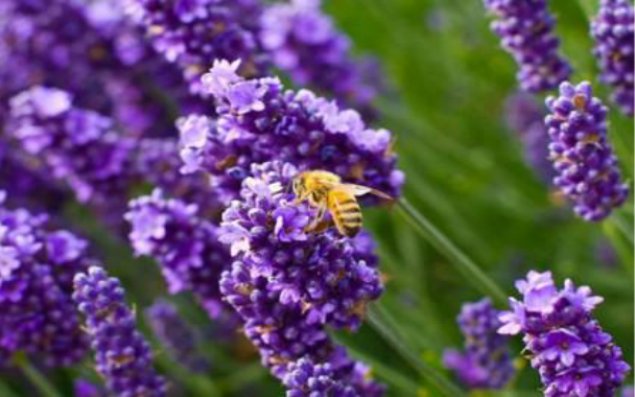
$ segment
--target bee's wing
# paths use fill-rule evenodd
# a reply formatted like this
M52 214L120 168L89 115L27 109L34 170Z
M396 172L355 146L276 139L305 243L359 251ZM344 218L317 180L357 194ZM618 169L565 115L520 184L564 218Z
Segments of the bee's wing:
M345 188L351 193L356 196L361 196L369 193L386 200L392 201L393 199L391 196L378 190L368 187L360 185L350 184L344 184Z

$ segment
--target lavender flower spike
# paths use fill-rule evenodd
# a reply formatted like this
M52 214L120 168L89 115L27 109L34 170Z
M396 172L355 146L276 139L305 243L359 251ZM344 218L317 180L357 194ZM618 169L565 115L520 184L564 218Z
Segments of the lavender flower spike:
M332 20L320 10L320 0L293 0L286 4L278 4L268 7L262 15L260 38L264 47L271 53L273 64L287 72L298 86L313 88L327 96L337 99L339 104L346 105L356 109L365 116L372 116L375 112L371 103L376 94L376 88L371 82L373 66L370 59L359 61L353 59L350 53L350 40L335 28Z
M23 209L10 210L4 207L4 192L0 192L0 306L2 310L0 317L0 367L14 352L23 351L31 358L51 367L74 365L84 357L88 346L87 341L80 327L78 313L71 299L73 275L85 270L93 260L86 255L87 243L67 231L49 229L47 215L34 215Z
M544 119L546 112L546 108L538 103L533 95L523 92L518 92L508 97L505 104L505 111L507 126L516 133L523 147L525 160L534 170L542 180L548 183L552 180L555 173L548 157L548 153L549 137L544 123Z
M134 315L124 302L124 291L119 280L108 276L102 268L92 266L87 272L76 275L74 280L75 290L73 297L79 308L85 317L87 330L92 341L92 346L95 352L97 371L105 378L108 389L117 397L166 397L167 386L163 378L156 373L152 366L152 353L148 344L136 328Z
M173 359L184 366L192 372L204 373L209 369L210 365L208 361L202 356L198 354L198 336L193 329L180 315L176 307L167 301L161 299L145 310L146 317L155 335Z
M522 302L510 297L511 311L502 313L500 317L502 325L498 333L513 335L522 333L526 348L530 354L532 367L538 370L544 389L545 397L613 397L623 382L630 368L623 359L621 349L612 343L612 337L602 329L591 313L597 305L604 301L601 297L593 296L590 288L585 286L577 288L572 281L567 279L563 289L559 290L554 283L550 272L540 273L531 270L525 279L517 281L516 286L522 297Z
M218 118L215 122L205 116L192 116L179 120L181 155L185 163L184 171L206 170L211 175L216 189L222 191L222 196L229 199L237 197L241 182L249 174L251 165L274 160L292 163L301 170L320 169L331 171L341 176L345 181L369 186L385 192L395 197L399 196L404 179L403 173L396 168L397 157L391 149L391 132L382 129L376 130L367 128L358 113L352 110L342 110L334 103L318 97L305 89L298 92L285 91L278 78L268 78L245 80L236 73L240 62L217 61L212 69L203 78L204 87L216 98Z
M630 116L634 114L634 67L635 46L634 33L635 15L634 8L631 2L627 0L601 0L598 16L591 23L591 32L595 42L594 54L598 60L601 71L600 80L604 83L613 87L612 99L624 113Z
M507 384L515 372L508 348L508 337L496 333L501 324L498 318L499 313L492 305L491 301L486 298L474 303L464 304L457 321L465 338L465 352L461 353L453 349L444 351L444 365L455 372L458 378L470 389L501 389Z
M606 108L599 99L592 96L591 84L583 82L576 86L566 82L560 85L560 96L547 98L546 103L551 113L544 119L551 141L549 146L550 156L558 175L554 179L554 183L574 204L574 210L577 215L588 221L598 221L608 216L613 209L623 204L628 195L628 186L621 181L621 174L617 163L617 159L607 138Z
M222 271L231 264L227 250L218 240L218 232L213 224L201 218L196 205L186 203L178 199L166 199L160 190L155 190L152 195L141 197L131 201L125 218L131 225L129 237L136 255L147 255L153 257L158 263L171 293L191 291L212 318L220 315L224 307L218 285L218 280Z
M125 193L131 177L129 173L129 161L134 144L131 140L123 138L114 131L112 120L97 113L74 107L72 95L62 90L38 86L14 96L11 101L11 112L6 131L18 142L23 150L35 164L39 164L42 170L49 173L52 177L69 184L79 202L89 202L100 208L112 208L118 205L125 206Z
M563 81L567 80L571 73L571 67L558 53L559 41L553 32L555 20L548 10L546 0L527 0L523 1L509 0L484 0L486 8L498 17L491 25L492 30L501 38L502 47L513 56L519 67L519 71L516 76L521 88L526 91L537 92L549 90L556 87Z
M380 396L382 388L365 377L344 350L334 345L327 332L327 327L354 330L359 327L367 304L378 298L382 291L375 255L370 252L371 244L355 244L331 230L320 234L306 233L305 229L316 212L303 204L299 206L294 204L294 196L286 188L298 170L289 164L275 162L253 166L252 176L244 180L240 201L234 201L224 213L219 239L230 246L233 259L232 268L223 272L220 285L224 297L232 305L244 322L244 333L260 351L263 363L277 377L286 382L291 392L299 387L303 391L302 380L328 371L330 380L355 390L354 396ZM309 360L308 364L301 364L302 359ZM297 370L305 375L296 375Z
M267 65L255 33L258 28L257 22L261 11L259 0L212 0L180 1L176 2L159 0L128 0L128 9L131 16L138 24L144 27L155 49L169 61L177 63L190 86L190 92L204 96L205 92L199 79L211 66L214 59L239 59L243 61L241 73L247 76L255 76L264 75Z

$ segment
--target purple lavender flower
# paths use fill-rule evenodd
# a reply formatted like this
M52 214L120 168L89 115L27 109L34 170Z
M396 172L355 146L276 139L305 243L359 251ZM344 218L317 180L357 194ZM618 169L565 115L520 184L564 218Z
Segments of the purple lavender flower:
M205 218L219 218L222 207L217 198L206 172L194 172L184 175L179 172L182 163L179 156L178 141L174 138L146 138L139 141L134 167L136 174L150 185L160 189L173 198L178 198L188 203L197 205L200 215Z
M81 360L86 353L87 343L79 325L77 313L71 299L71 288L68 281L74 274L85 269L92 261L86 254L87 243L66 231L58 230L48 231L48 218L44 215L34 215L23 209L9 210L2 206L4 199L4 193L0 192L0 304L2 308L0 319L0 355L5 359L14 352L23 351L34 359L41 360L46 366L69 366Z
M87 331L91 339L96 358L96 369L105 378L108 389L115 395L122 397L133 396L156 397L165 396L167 387L163 378L156 373L152 366L152 353L148 344L136 328L134 316L124 302L124 291L118 279L108 276L102 268L92 266L87 272L77 274L74 281L75 287L73 298L85 317Z
M515 372L508 348L508 337L496 333L501 324L498 318L499 313L492 305L490 300L486 298L474 303L464 304L457 321L465 338L465 352L459 352L453 349L445 350L444 355L444 365L455 372L458 378L470 389L501 389L507 384Z
M555 20L548 10L546 0L528 0L524 1L506 0L484 0L485 7L499 18L491 23L492 30L501 38L502 47L512 55L519 67L516 77L522 89L526 91L537 92L549 90L556 87L562 82L568 79L571 73L571 67L558 53L559 41L553 32Z
M272 5L262 14L260 38L266 50L270 52L273 63L279 68L288 73L296 84L302 87L307 86L313 88L330 97L337 99L338 103L354 108L364 115L366 120L375 113L371 103L376 94L376 88L370 79L371 75L367 75L370 59L365 62L358 62L351 57L349 39L335 28L331 19L320 10L320 0L294 0L289 3Z
M256 36L257 27L255 23L260 13L260 6L258 0L203 0L170 2L162 0L130 0L128 6L130 15L139 25L144 27L155 49L169 61L178 64L190 86L191 93L203 95L207 94L200 82L201 76L210 68L214 59L239 59L243 61L241 73L247 76L262 75L267 67Z
M519 92L507 98L505 106L505 114L508 127L517 133L524 149L525 158L528 164L530 164L541 178L543 181L551 181L555 174L549 158L549 152L548 148L549 142L549 136L546 128L544 124L544 119L546 112L530 94Z
M632 386L627 386L622 389L622 397L635 397L635 390L633 386L631 385Z
M178 68L168 63L147 44L143 33L125 17L118 0L98 0L87 2L68 0L51 0L45 3L23 2L4 2L0 7L0 59L4 59L0 67L0 117L4 117L4 101L21 91L36 85L62 87L73 95L75 105L95 111L114 119L126 136L159 136L174 135L173 122L179 108L184 111L199 100L191 96ZM159 90L166 95L156 95Z
M75 379L74 386L74 390L73 397L104 397L104 393L99 387L92 383L84 379Z
M531 270L525 279L517 281L516 287L523 296L522 302L510 297L511 311L502 313L500 317L502 325L498 333L513 335L523 332L526 349L531 354L531 366L539 371L546 397L612 397L623 382L629 367L623 359L621 349L612 343L610 335L602 330L597 321L592 318L591 312L604 299L592 295L590 288L585 286L577 288L572 281L567 279L563 289L558 290L554 283L550 272L540 273Z
M302 170L309 169L323 169L339 174L345 181L366 185L398 197L404 179L403 173L396 169L396 156L391 150L391 135L388 131L367 129L358 113L352 110L340 110L335 103L317 97L308 91L285 91L277 78L246 80L236 74L238 62L217 61L211 71L203 77L203 85L216 98L219 117L216 122L206 116L190 116L179 121L181 156L185 164L183 171L205 170L211 174L215 188L226 201L237 196L241 181L249 174L251 164L274 160L290 162Z
M283 380L297 369L292 363L303 358L318 366L328 363L332 366L332 381L352 388L360 395L381 395L381 388L359 376L355 364L344 352L333 344L326 332L326 326L355 330L360 326L366 305L380 296L382 288L375 260L367 263L369 245L360 244L361 253L356 252L356 247L333 231L317 234L306 233L304 229L315 215L315 211L305 205L297 206L293 203L294 196L285 189L297 171L291 164L267 163L253 166L253 177L246 178L241 192L241 200L233 201L223 215L219 239L230 246L234 261L229 269L223 272L221 279L221 291L243 320L245 334L260 351L263 363L278 377Z
M591 32L595 42L594 54L598 60L601 71L600 80L604 83L613 87L612 99L626 115L632 116L634 112L634 60L635 52L634 35L635 13L632 3L627 0L601 0L598 16L591 23Z
M591 87L587 81L575 86L565 81L560 87L560 96L547 98L546 103L551 113L544 119L551 141L549 146L550 156L558 175L554 179L554 183L574 204L574 210L577 215L588 221L598 221L608 216L613 209L623 204L628 195L628 186L621 182L621 174L617 163L617 159L607 138L606 108L598 98L593 97Z
M177 199L164 199L160 190L155 190L151 196L144 196L131 201L125 219L132 225L129 237L136 255L147 255L153 257L160 265L170 293L192 291L211 317L218 317L225 306L222 302L218 282L221 272L231 264L226 248L218 242L218 232L213 224L199 217L197 206Z
M94 112L73 107L71 94L54 88L35 87L14 97L11 101L11 115L7 130L26 152L56 179L65 181L72 189L80 202L91 202L97 205L107 205L124 197L129 177L127 173L133 142L117 135L112 129L112 121Z
M198 353L198 336L193 328L180 316L176 307L165 300L157 300L154 304L145 310L146 317L155 335L173 359L183 365L191 371L201 373L208 371L210 364L205 358Z

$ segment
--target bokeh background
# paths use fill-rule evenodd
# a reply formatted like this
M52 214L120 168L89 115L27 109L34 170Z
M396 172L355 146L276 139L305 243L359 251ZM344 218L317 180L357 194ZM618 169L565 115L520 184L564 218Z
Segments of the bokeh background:
M525 162L519 137L505 126L505 99L517 89L514 77L516 67L511 57L500 49L498 39L489 31L489 18L479 0L329 0L324 5L341 30L350 35L357 53L377 56L384 70L387 90L378 102L382 115L377 125L390 129L397 138L396 149L407 178L405 198L447 237L447 243L459 250L489 275L506 294L514 295L513 283L530 269L551 270L559 284L566 278L589 286L606 300L595 313L633 366L633 199L602 223L590 224L575 218L567 205L555 198L550 189ZM382 271L387 279L385 295L370 308L367 324L356 335L334 334L356 356L372 366L374 375L389 386L389 396L438 396L430 377L433 371L452 378L441 366L442 349L463 344L455 320L462 303L484 297L480 285L446 249L437 247L397 206L366 211L368 225L378 240ZM208 374L193 376L156 348L159 369L176 381L186 396L280 396L284 391L260 364L257 354L236 333L220 329L185 296L170 299L177 303L188 320L199 328L204 336L203 353L213 362ZM166 289L157 267L149 260L134 259L128 247L109 237L82 207L65 209L76 225L95 240L111 274L121 278L131 301L139 313ZM597 6L596 0L551 1L550 7L558 19L557 31L562 40L563 52L575 68L573 81L591 80L598 96L606 100L608 91L597 83L597 71L589 35L589 19ZM611 109L609 138L618 153L625 179L633 181L633 121ZM517 364L523 369L508 390L478 394L484 396L540 396L538 376L521 358ZM73 377L96 378L88 363L79 369L54 372L49 374L70 397ZM3 376L0 380L0 397L30 396L17 377ZM516 339L513 350L520 356L521 344ZM140 314L141 327L148 330Z

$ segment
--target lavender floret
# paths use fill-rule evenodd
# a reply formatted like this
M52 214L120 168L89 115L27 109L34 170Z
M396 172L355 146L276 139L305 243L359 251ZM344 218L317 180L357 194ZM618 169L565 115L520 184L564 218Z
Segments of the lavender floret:
M589 82L583 82L575 86L565 81L560 87L560 96L547 98L546 103L551 113L544 119L551 141L549 146L550 156L557 174L553 181L555 186L574 203L574 212L586 221L598 221L608 216L613 210L624 203L628 195L628 187L621 179L621 173L618 167L617 159L607 138L607 123L606 119L607 109L598 98L592 96L592 90Z
M161 397L166 395L167 386L164 379L156 373L152 365L152 354L148 343L136 328L134 315L124 302L124 291L118 279L108 276L102 268L92 266L87 272L76 275L74 280L75 288L73 298L85 317L86 328L95 354L97 371L104 377L108 388L114 395L121 397Z
M613 88L612 99L626 115L632 116L634 112L634 68L635 46L634 33L635 15L634 8L631 2L627 0L602 0L598 14L592 22L591 27L591 32L595 41L594 54L598 61L601 73L600 80Z
M501 39L501 46L512 55L519 67L516 77L521 88L526 91L533 92L547 91L556 87L562 82L568 79L572 71L568 62L558 54L559 42L553 31L555 20L548 10L546 0L526 0L522 1L510 0L484 0L486 8L498 18L491 23L491 28Z
M508 346L508 337L498 334L497 331L501 324L498 318L499 311L494 308L490 300L486 298L480 301L473 303L464 304L457 321L465 338L465 348L463 353L450 348L444 352L444 365L449 369L453 370L462 383L470 389L501 389L509 382L515 372Z
M526 351L530 354L532 367L538 370L546 397L613 397L616 391L622 384L630 368L623 359L621 349L613 343L611 335L603 331L598 322L592 316L592 312L604 299L594 295L588 286L576 287L571 280L566 279L563 289L557 289L550 272L539 273L531 270L525 278L516 282L516 287L522 295L522 301L510 298L511 311L500 314L502 325L498 333L512 335L523 333Z

